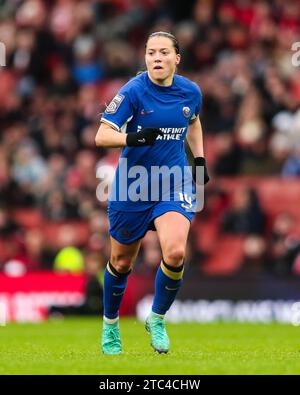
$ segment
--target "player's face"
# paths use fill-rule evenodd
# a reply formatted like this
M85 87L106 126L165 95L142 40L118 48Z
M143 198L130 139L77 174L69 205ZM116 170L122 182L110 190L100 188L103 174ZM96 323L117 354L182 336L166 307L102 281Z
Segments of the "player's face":
M150 79L154 82L160 85L171 85L172 81L176 68L180 61L180 55L176 53L172 40L166 37L159 36L155 36L148 40L146 48L145 61Z

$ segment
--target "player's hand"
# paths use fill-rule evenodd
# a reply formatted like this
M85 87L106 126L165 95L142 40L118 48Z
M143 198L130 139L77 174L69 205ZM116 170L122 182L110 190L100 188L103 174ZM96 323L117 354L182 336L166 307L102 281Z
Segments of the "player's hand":
M127 146L144 146L153 145L155 142L158 135L163 135L163 131L162 133L159 128L145 128L140 131L141 132L133 133L128 133L127 135L126 142Z
M196 181L198 181L199 186L200 185L204 185L208 182L210 178L208 174L208 171L206 166L206 162L204 157L196 157L195 159L194 157L194 162L193 179L195 183L197 183ZM198 167L203 167L203 171L200 169L198 169L198 176L199 180L197 180L196 180L196 168Z

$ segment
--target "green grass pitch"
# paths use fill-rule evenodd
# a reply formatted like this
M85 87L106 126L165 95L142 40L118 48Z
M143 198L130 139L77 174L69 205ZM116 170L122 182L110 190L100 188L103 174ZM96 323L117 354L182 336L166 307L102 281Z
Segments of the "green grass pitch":
M100 334L102 323L100 319L69 318L65 320L52 320L48 322L35 324L8 324L4 327L0 327L0 374L94 374L98 375L119 374L238 374L300 374L300 327L276 324L250 324L228 323L196 324L198 323L166 324L171 341L171 349L168 355L154 353L149 344L149 337L142 323L132 318L121 319L121 332L123 343L123 354L116 356L103 356L100 350Z

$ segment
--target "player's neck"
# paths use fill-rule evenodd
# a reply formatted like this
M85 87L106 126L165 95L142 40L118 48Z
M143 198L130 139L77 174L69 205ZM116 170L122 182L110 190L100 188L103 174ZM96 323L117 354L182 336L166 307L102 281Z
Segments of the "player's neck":
M159 80L155 79L151 77L150 73L148 73L149 79L155 84L161 86L167 87L172 85L173 81L174 75L172 75L166 78L167 79Z

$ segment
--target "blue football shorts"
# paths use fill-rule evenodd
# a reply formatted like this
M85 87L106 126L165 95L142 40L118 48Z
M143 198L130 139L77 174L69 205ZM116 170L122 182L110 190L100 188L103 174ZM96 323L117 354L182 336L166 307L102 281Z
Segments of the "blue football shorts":
M109 230L110 235L120 243L125 244L130 244L144 237L144 236L148 230L155 230L154 219L162 215L167 212L173 211L181 213L183 215L191 222L195 214L196 213L182 207L182 201L161 201L145 211L133 212L118 211L108 207L108 215L110 227Z

